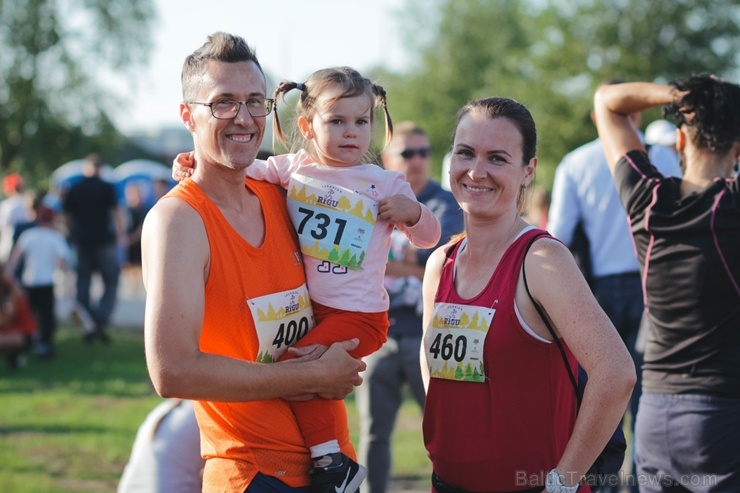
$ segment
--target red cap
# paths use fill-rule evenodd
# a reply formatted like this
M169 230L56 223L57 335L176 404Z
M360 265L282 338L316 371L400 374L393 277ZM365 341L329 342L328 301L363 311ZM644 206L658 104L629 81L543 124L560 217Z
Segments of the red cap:
M23 180L20 174L16 173L12 173L5 176L3 180L3 189L7 195L8 192L15 192L23 184Z

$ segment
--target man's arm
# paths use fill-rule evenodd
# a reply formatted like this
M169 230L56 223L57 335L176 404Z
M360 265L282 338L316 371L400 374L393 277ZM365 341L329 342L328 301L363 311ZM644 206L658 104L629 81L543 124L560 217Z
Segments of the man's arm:
M248 362L218 355L204 353L199 350L199 342L205 309L205 283L208 276L209 260L209 248L204 225L199 215L189 206L179 199L172 198L159 201L146 217L142 237L142 252L143 274L147 293L145 323L146 358L150 376L157 392L164 397L225 401L245 401L295 397L311 393L341 399L362 381L357 372L364 370L364 364L348 355L346 351L354 346L352 342L334 344L317 360L299 363L279 363L267 364Z
M419 249L417 252L417 263L423 269L432 253L439 247L451 241L452 237L463 232L464 228L464 222L462 210L452 194L439 188L432 200L422 202L429 207L440 222L441 230L440 240L435 247L428 249Z
M568 246L572 245L575 230L581 215L579 202L577 194L576 186L569 175L566 163L568 162L564 159L556 169L551 197L551 201L548 213L548 219L547 228L550 233Z

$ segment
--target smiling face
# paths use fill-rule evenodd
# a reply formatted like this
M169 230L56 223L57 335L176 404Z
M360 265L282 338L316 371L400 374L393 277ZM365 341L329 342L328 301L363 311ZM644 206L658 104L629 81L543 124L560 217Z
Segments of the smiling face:
M313 143L313 151L318 162L334 167L348 167L361 164L363 155L368 151L371 141L373 103L367 95L361 95L353 97L341 97L340 91L328 91L318 98L317 105L318 110L310 120L305 117L299 117L298 122L299 128L304 137Z
M523 161L523 139L518 127L507 118L491 118L477 111L471 111L460 120L455 133L450 170L450 181L452 192L465 213L470 215L507 216L518 213L518 199L522 190L533 178L537 158L533 158L528 162Z
M214 118L209 107L205 106L182 103L180 107L181 118L193 135L198 164L216 163L234 169L244 169L252 163L257 156L264 134L266 117L252 117L243 105L235 118L224 120ZM195 102L213 103L222 100L244 101L254 98L265 98L266 89L265 78L257 65L251 61L230 63L212 60L206 63L199 90Z

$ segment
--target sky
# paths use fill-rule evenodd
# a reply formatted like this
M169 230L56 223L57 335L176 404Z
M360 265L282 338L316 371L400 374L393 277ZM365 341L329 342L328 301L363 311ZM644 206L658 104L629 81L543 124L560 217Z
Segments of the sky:
M220 30L243 36L256 51L264 71L277 82L284 80L301 81L316 69L347 64L361 72L379 65L391 68L402 68L406 54L403 48L396 15L404 4L403 0L154 0L159 15L153 26L153 49L148 68L134 73L135 82L108 80L108 85L126 98L127 106L118 110L113 116L120 129L127 134L155 129L160 126L181 124L178 107L181 100L180 73L185 57L203 44L209 34Z

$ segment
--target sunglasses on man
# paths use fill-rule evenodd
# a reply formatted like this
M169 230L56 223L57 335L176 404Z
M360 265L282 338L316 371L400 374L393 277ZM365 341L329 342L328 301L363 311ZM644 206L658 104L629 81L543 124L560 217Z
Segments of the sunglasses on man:
M398 154L405 159L410 159L416 155L422 158L425 158L429 156L431 152L431 148L418 148L414 149L405 149Z

